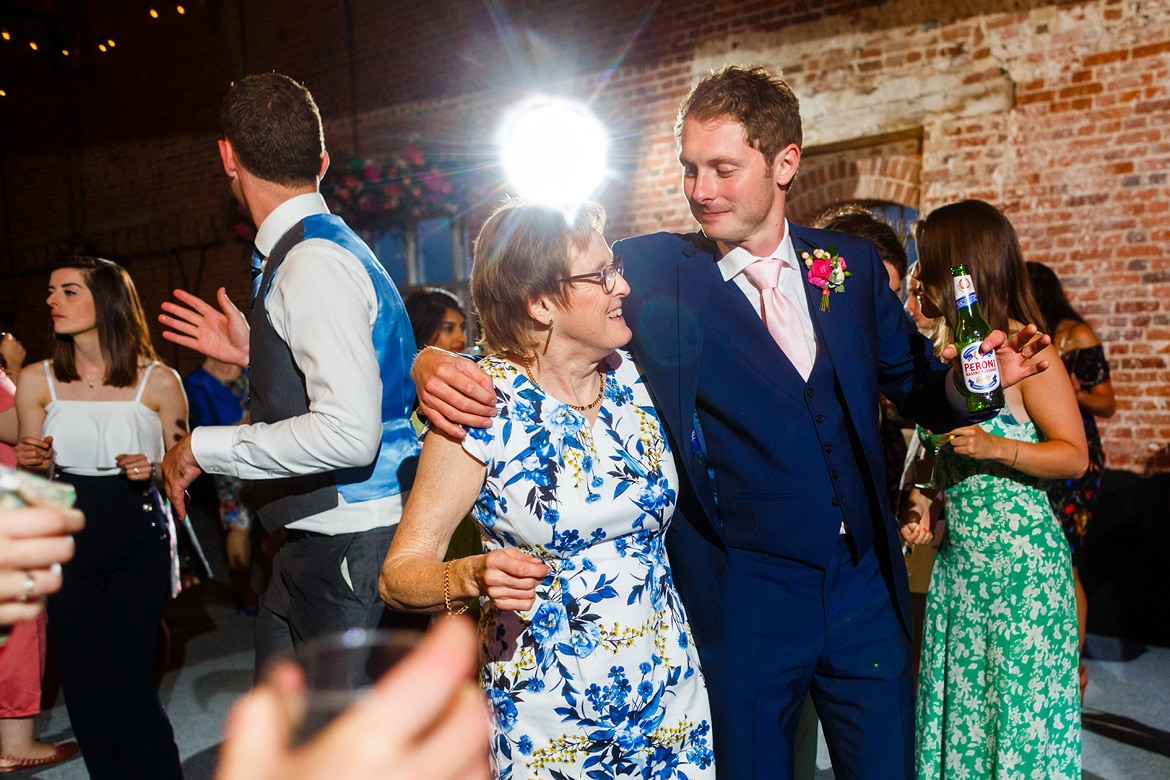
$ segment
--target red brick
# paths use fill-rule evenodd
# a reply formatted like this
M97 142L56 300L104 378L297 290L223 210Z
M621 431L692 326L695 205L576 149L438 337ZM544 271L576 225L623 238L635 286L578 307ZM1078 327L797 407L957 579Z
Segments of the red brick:
M1081 61L1085 68L1089 68L1125 61L1129 58L1130 52L1127 50L1116 50L1114 51L1104 52L1084 57Z
M1135 59L1144 57L1160 55L1170 52L1170 41L1165 41L1156 44L1137 47L1133 47L1133 55Z

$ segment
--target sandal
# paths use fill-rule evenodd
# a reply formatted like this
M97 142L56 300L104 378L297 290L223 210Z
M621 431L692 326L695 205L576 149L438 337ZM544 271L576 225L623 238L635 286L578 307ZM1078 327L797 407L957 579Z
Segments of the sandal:
M79 745L75 740L54 745L54 752L48 756L41 758L17 758L0 754L0 774L15 772L36 767L46 767L73 757L79 750Z

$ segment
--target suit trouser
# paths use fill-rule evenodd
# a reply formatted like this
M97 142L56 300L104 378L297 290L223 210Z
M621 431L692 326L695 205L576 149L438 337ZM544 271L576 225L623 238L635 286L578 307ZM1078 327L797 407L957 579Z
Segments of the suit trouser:
M333 535L287 530L285 541L273 560L272 579L261 598L256 627L256 675L261 676L267 662L275 655L289 654L294 646L313 637L354 628L378 628L387 611L378 594L378 578L397 525L362 532Z
M48 600L47 609L68 713L90 776L96 780L164 780L182 777L179 755L171 725L154 686L157 637L164 603L170 592L170 542L157 491L148 482L132 482L120 476L90 477L62 474L60 478L76 485L78 506L86 516L86 528L76 536L76 556L63 567L63 588Z
M855 563L843 537L837 555L825 569L767 554L733 549L719 615L712 640L699 647L711 698L716 762L720 780L786 780L793 775L793 744L807 693L811 695L823 726L836 778L913 778L913 691L909 660L909 643L872 550Z

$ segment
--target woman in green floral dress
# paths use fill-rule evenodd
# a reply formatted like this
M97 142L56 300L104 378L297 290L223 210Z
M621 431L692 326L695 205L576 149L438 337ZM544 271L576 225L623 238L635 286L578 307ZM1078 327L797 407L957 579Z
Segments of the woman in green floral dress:
M1077 681L1077 624L1069 550L1044 490L1048 480L1078 477L1088 465L1087 447L1075 398L1058 354L1050 345L1039 354L1049 369L1005 390L1006 406L992 419L953 431L954 438L940 449L936 474L945 496L947 527L932 573L924 624L917 708L918 778L1080 778L1080 720ZM983 314L991 326L1011 333L1039 319L1014 229L1001 212L982 201L965 201L937 209L919 227L917 237L926 315L943 314L947 327L954 328L955 300L949 267L965 262L973 278Z

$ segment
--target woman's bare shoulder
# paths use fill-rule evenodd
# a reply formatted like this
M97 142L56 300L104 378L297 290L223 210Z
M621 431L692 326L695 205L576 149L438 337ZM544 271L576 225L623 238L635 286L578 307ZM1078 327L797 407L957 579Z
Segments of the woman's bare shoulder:
M163 396L184 392L181 378L177 371L164 363L158 362L150 374L144 394L144 398L148 397L159 398Z
M37 361L26 365L20 370L16 376L16 382L18 386L27 386L32 389L47 387L47 381L45 369L45 363L41 361ZM50 366L51 371L51 361L48 361Z
M1100 345L1101 341L1091 326L1083 322L1074 322L1067 330L1065 335L1066 343L1066 349L1079 348L1085 348Z

